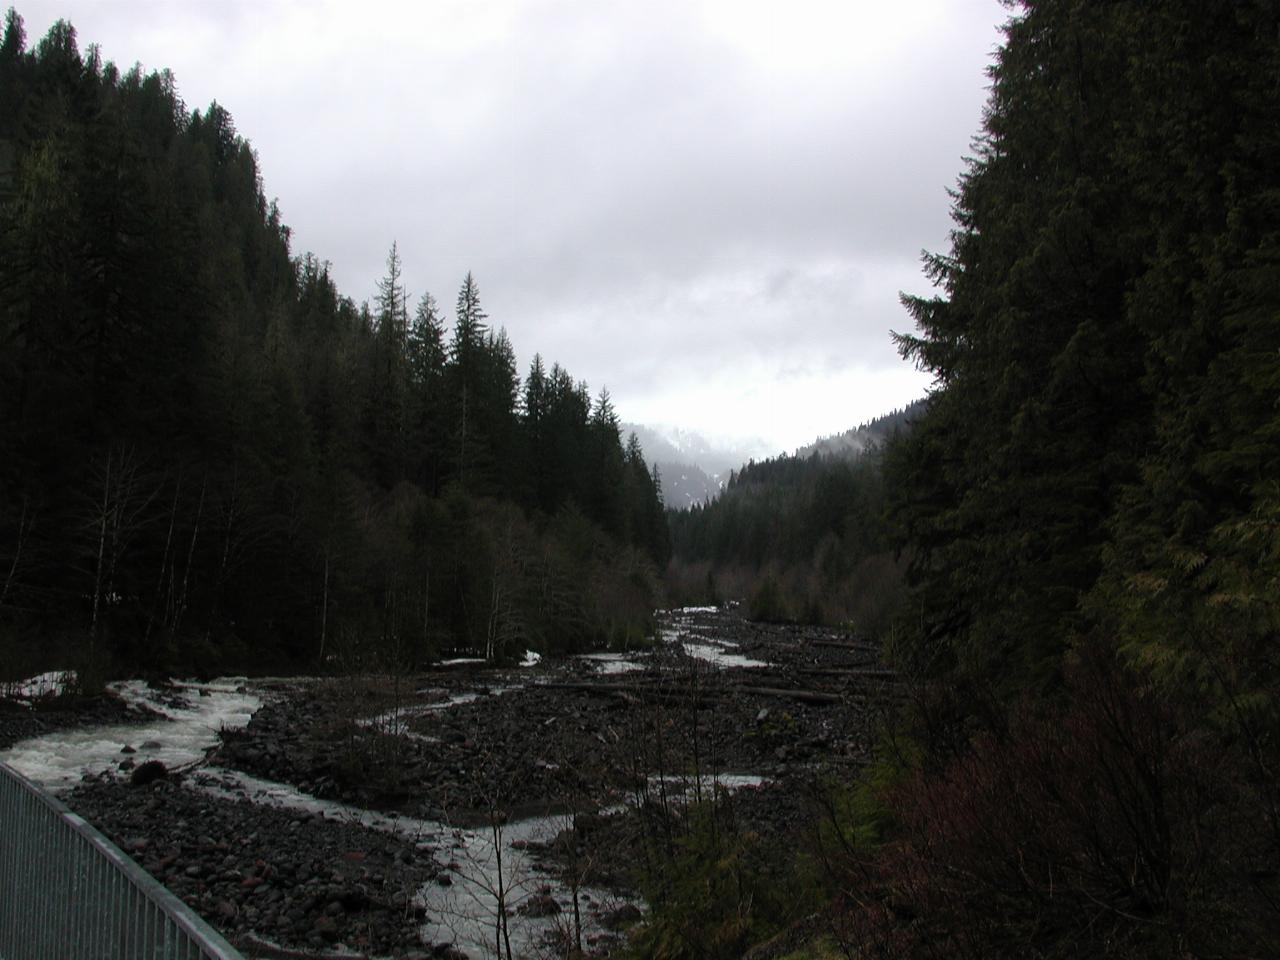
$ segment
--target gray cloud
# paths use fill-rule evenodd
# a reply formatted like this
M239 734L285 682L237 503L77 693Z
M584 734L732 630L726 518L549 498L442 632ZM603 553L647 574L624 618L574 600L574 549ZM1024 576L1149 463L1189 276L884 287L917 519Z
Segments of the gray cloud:
M392 239L399 243L411 289L451 305L462 274L474 269L489 313L507 327L525 363L536 349L594 384L608 383L629 420L671 411L703 429L725 434L761 432L740 403L707 393L713 383L732 396L766 394L795 420L770 426L770 439L790 446L897 405L924 390L925 380L903 368L888 342L887 330L910 325L896 300L899 288L924 289L917 260L921 247L943 248L949 227L946 188L954 183L985 100L985 70L1004 12L995 0L913 0L896 4L798 2L788 5L723 0L635 3L578 2L386 4L58 2L23 5L32 40L63 15L110 60L171 68L189 105L219 99L260 153L266 187L295 231L295 253L310 249L331 262L343 291L359 300L371 296Z

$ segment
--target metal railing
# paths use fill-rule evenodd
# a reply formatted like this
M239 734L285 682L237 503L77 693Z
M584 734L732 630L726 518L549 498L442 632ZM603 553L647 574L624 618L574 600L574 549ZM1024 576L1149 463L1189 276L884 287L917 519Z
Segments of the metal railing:
M196 914L84 820L8 766L0 762L0 960L201 960L243 960L240 954Z

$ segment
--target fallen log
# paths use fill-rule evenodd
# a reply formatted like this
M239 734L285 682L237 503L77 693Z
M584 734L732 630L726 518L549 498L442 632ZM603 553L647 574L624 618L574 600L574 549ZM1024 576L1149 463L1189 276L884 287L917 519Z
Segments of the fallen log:
M856 641L812 640L806 640L803 645L809 646L839 649L854 651L871 651L879 653L879 644L872 641Z
M795 700L800 702L827 705L840 703L842 699L841 695L826 692L810 690L767 687L743 686L736 686L736 690L745 693L762 696L769 696Z
M540 685L550 689L561 689L601 696L627 694L643 700L688 703L692 694L703 700L719 703L725 702L725 693L743 693L789 699L810 703L827 705L841 702L841 695L822 691L790 688L738 685L691 691L688 687L674 686L663 688L630 683L614 682L588 682L548 681Z
M874 679L892 681L897 681L898 677L896 671L885 668L846 668L798 667L795 672L802 675L816 677Z
M337 952L323 950L319 951L284 947L261 938L252 932L247 932L235 939L234 944L242 953L258 958L272 958L272 960L367 960L367 954L351 952L345 950Z
M673 685L664 687L641 684L613 682L592 682L548 681L539 685L545 688L587 693L594 696L616 697L626 702L676 703L687 706L693 694L699 702L724 703L724 696L715 694L723 693L722 689L712 690L704 688L692 692L688 686Z

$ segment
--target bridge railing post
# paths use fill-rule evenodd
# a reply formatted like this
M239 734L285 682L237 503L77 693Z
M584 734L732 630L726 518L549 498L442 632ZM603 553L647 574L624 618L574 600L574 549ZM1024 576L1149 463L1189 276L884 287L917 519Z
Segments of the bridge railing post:
M110 960L244 960L223 937L81 817L7 765L0 762L0 960L60 960L67 957Z

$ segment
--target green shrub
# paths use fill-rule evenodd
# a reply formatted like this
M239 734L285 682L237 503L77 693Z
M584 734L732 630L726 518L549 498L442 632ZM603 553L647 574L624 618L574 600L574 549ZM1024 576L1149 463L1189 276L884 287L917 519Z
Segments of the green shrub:
M751 945L763 941L812 908L803 888L791 875L793 862L787 851L756 832L739 830L733 820L731 800L724 797L692 807L680 820L671 845L656 841L649 850L639 883L652 910L647 922L632 941L633 955L654 960L713 960L739 957Z
M773 576L765 576L758 581L751 595L748 605L750 619L763 622L790 622L794 619L780 583Z

